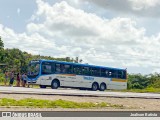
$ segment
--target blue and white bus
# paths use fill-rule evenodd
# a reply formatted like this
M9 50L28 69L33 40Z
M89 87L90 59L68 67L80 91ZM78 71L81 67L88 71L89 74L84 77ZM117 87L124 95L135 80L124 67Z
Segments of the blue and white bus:
M126 89L127 87L127 70L125 69L114 68L108 67L91 65L68 62L57 61L53 60L32 60L29 65L28 72L28 83L36 84L40 85L41 88L51 87L53 89L57 89L58 87L62 87L81 88L88 88L93 90L94 91L98 90L103 91L107 89Z

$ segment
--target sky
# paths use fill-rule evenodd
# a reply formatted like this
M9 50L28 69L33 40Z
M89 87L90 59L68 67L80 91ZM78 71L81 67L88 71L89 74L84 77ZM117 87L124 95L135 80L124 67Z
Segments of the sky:
M23 51L29 52L29 53L55 57L69 57L73 58L78 57L83 60L83 63L119 68L127 68L129 73L135 73L148 74L157 72L160 73L160 49L159 51L160 43L160 0L142 0L144 1L136 0L25 0L27 1L19 0L0 0L0 34L6 48L18 48Z

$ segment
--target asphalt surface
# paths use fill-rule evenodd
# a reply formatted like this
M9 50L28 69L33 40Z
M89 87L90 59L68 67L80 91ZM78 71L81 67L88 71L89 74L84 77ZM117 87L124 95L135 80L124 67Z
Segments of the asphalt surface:
M85 96L89 97L87 96L100 97L110 97L127 98L141 98L156 99L160 99L160 94L152 93L139 93L123 92L116 92L100 91L90 91L74 89L49 89L33 88L16 87L10 87L0 86L0 93L13 94L32 94L49 95L57 95L74 96Z

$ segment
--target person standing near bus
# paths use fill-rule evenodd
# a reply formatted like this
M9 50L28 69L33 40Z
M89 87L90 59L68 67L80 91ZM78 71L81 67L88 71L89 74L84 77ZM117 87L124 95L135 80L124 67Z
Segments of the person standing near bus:
M24 88L26 86L27 82L27 78L28 80L27 75L25 72L24 83Z
M5 71L5 76L4 85L6 86L8 79L9 74L8 71Z
M24 73L22 73L21 78L21 84L23 88L24 85Z
M27 82L27 76L24 72L22 76L23 85L21 86L25 87Z
M21 74L17 73L17 77L16 82L17 80L17 85L15 86L20 87L20 75Z
M9 84L12 88L13 87L14 77L14 72L13 70L10 74L10 82Z

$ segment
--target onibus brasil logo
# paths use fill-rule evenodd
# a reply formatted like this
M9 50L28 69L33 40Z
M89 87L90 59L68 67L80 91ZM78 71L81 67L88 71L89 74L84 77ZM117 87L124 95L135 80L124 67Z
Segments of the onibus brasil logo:
M37 112L38 113L34 112L2 112L2 117L42 117L41 113Z

